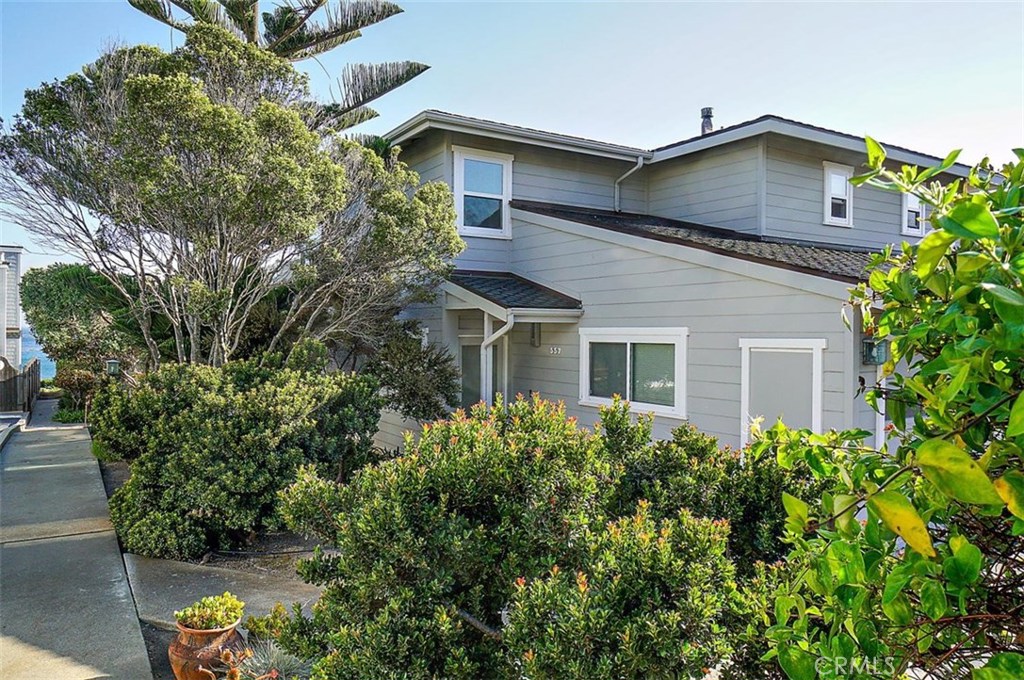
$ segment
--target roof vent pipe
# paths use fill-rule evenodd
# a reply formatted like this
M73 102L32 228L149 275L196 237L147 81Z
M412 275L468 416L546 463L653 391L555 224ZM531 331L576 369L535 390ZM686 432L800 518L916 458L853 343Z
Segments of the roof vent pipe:
M712 124L713 111L712 107L705 107L701 109L702 122L701 125L701 136L706 135L713 131L713 122Z

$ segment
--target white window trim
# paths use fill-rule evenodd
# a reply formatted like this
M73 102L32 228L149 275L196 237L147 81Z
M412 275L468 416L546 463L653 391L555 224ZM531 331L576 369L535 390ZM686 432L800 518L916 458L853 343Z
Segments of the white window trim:
M824 161L823 166L823 182L824 186L823 197L823 218L824 224L832 226L853 227L853 186L849 181L853 175L853 168L850 166ZM846 178L846 191L847 210L845 219L836 218L831 215L831 200L834 196L831 192L831 177L832 173L841 174Z
M454 158L454 192L457 216L458 232L463 235L488 238L507 239L511 238L511 215L510 204L512 196L512 176L514 155L481 150L457 146L453 146ZM502 195L465 191L464 163L466 159L503 164L503 191ZM463 225L464 202L462 198L466 195L502 200L502 230Z
M671 344L675 345L675 384L674 407L629 400L632 410L673 418L686 419L687 349L687 341L690 330L686 327L672 327L668 328L583 328L579 330L580 340L580 380L579 405L599 407L613 404L612 399L590 395L590 342L622 343L633 344L642 343ZM627 351L627 372L626 385L629 390L631 362ZM620 395L625 399L627 395Z
M908 218L910 194L901 194L901 234L907 236L912 236L919 237L924 236L926 232L925 221L925 203L919 199L919 225L918 229L909 228Z
M787 338L740 338L741 360L740 429L740 447L745 446L749 440L749 427L751 419L749 412L750 388L750 351L800 352L812 354L812 431L820 433L822 428L823 406L823 353L827 346L827 340L818 338L791 339Z

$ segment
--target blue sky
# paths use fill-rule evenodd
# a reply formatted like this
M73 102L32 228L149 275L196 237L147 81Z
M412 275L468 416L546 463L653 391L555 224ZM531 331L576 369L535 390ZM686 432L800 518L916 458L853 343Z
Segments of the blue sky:
M465 2L400 2L407 12L365 31L364 36L320 60L301 65L310 72L315 92L325 99L345 62L412 59L431 64L431 71L374 104L382 116L362 126L365 131L382 133L427 107L642 147L660 146L698 133L700 107L714 106L716 125L728 125L772 113L942 156L955 146L964 148L963 160L1008 160L1012 146L1024 146L1024 2L809 3ZM147 42L170 48L172 31L136 11L123 0L67 2L0 0L0 114L7 120L20 109L23 90L76 71L110 44ZM25 233L4 224L2 239L40 251ZM38 265L58 258L31 254L27 264Z

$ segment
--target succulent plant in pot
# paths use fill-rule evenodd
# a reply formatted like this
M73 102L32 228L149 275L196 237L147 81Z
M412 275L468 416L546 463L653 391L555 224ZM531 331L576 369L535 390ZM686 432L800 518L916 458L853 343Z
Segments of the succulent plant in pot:
M214 680L218 676L213 670L218 667L225 652L239 654L244 648L244 642L237 630L245 604L228 592L218 596L205 597L183 610L174 612L179 633L169 646L168 654L172 669L177 680Z
M311 671L310 663L284 650L273 639L261 639L254 642L250 639L251 645L238 654L226 650L222 656L220 669L224 674L225 680L309 680Z

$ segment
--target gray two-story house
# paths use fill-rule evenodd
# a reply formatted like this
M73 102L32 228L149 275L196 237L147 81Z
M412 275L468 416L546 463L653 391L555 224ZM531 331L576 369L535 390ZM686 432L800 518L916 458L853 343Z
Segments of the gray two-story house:
M880 369L852 311L849 329L841 314L850 287L863 279L870 253L888 244L917 240L926 230L922 207L914 198L848 183L865 161L864 139L770 115L713 131L710 109L704 109L701 135L650 151L434 111L424 111L386 136L402 148L401 157L426 181L441 180L451 185L466 249L435 303L407 311L427 327L429 340L445 345L458 359L462 372L464 406L496 396L534 393L566 404L568 413L589 426L615 393L629 399L635 411L655 413L657 437L686 420L731 446L745 444L754 417L815 429L861 427L880 434L885 422L859 398L863 387L876 383ZM403 432L419 426L386 413L377 442L383 446L399 446ZM941 159L887 145L893 164L934 165ZM949 175L966 175L967 167L955 166Z

